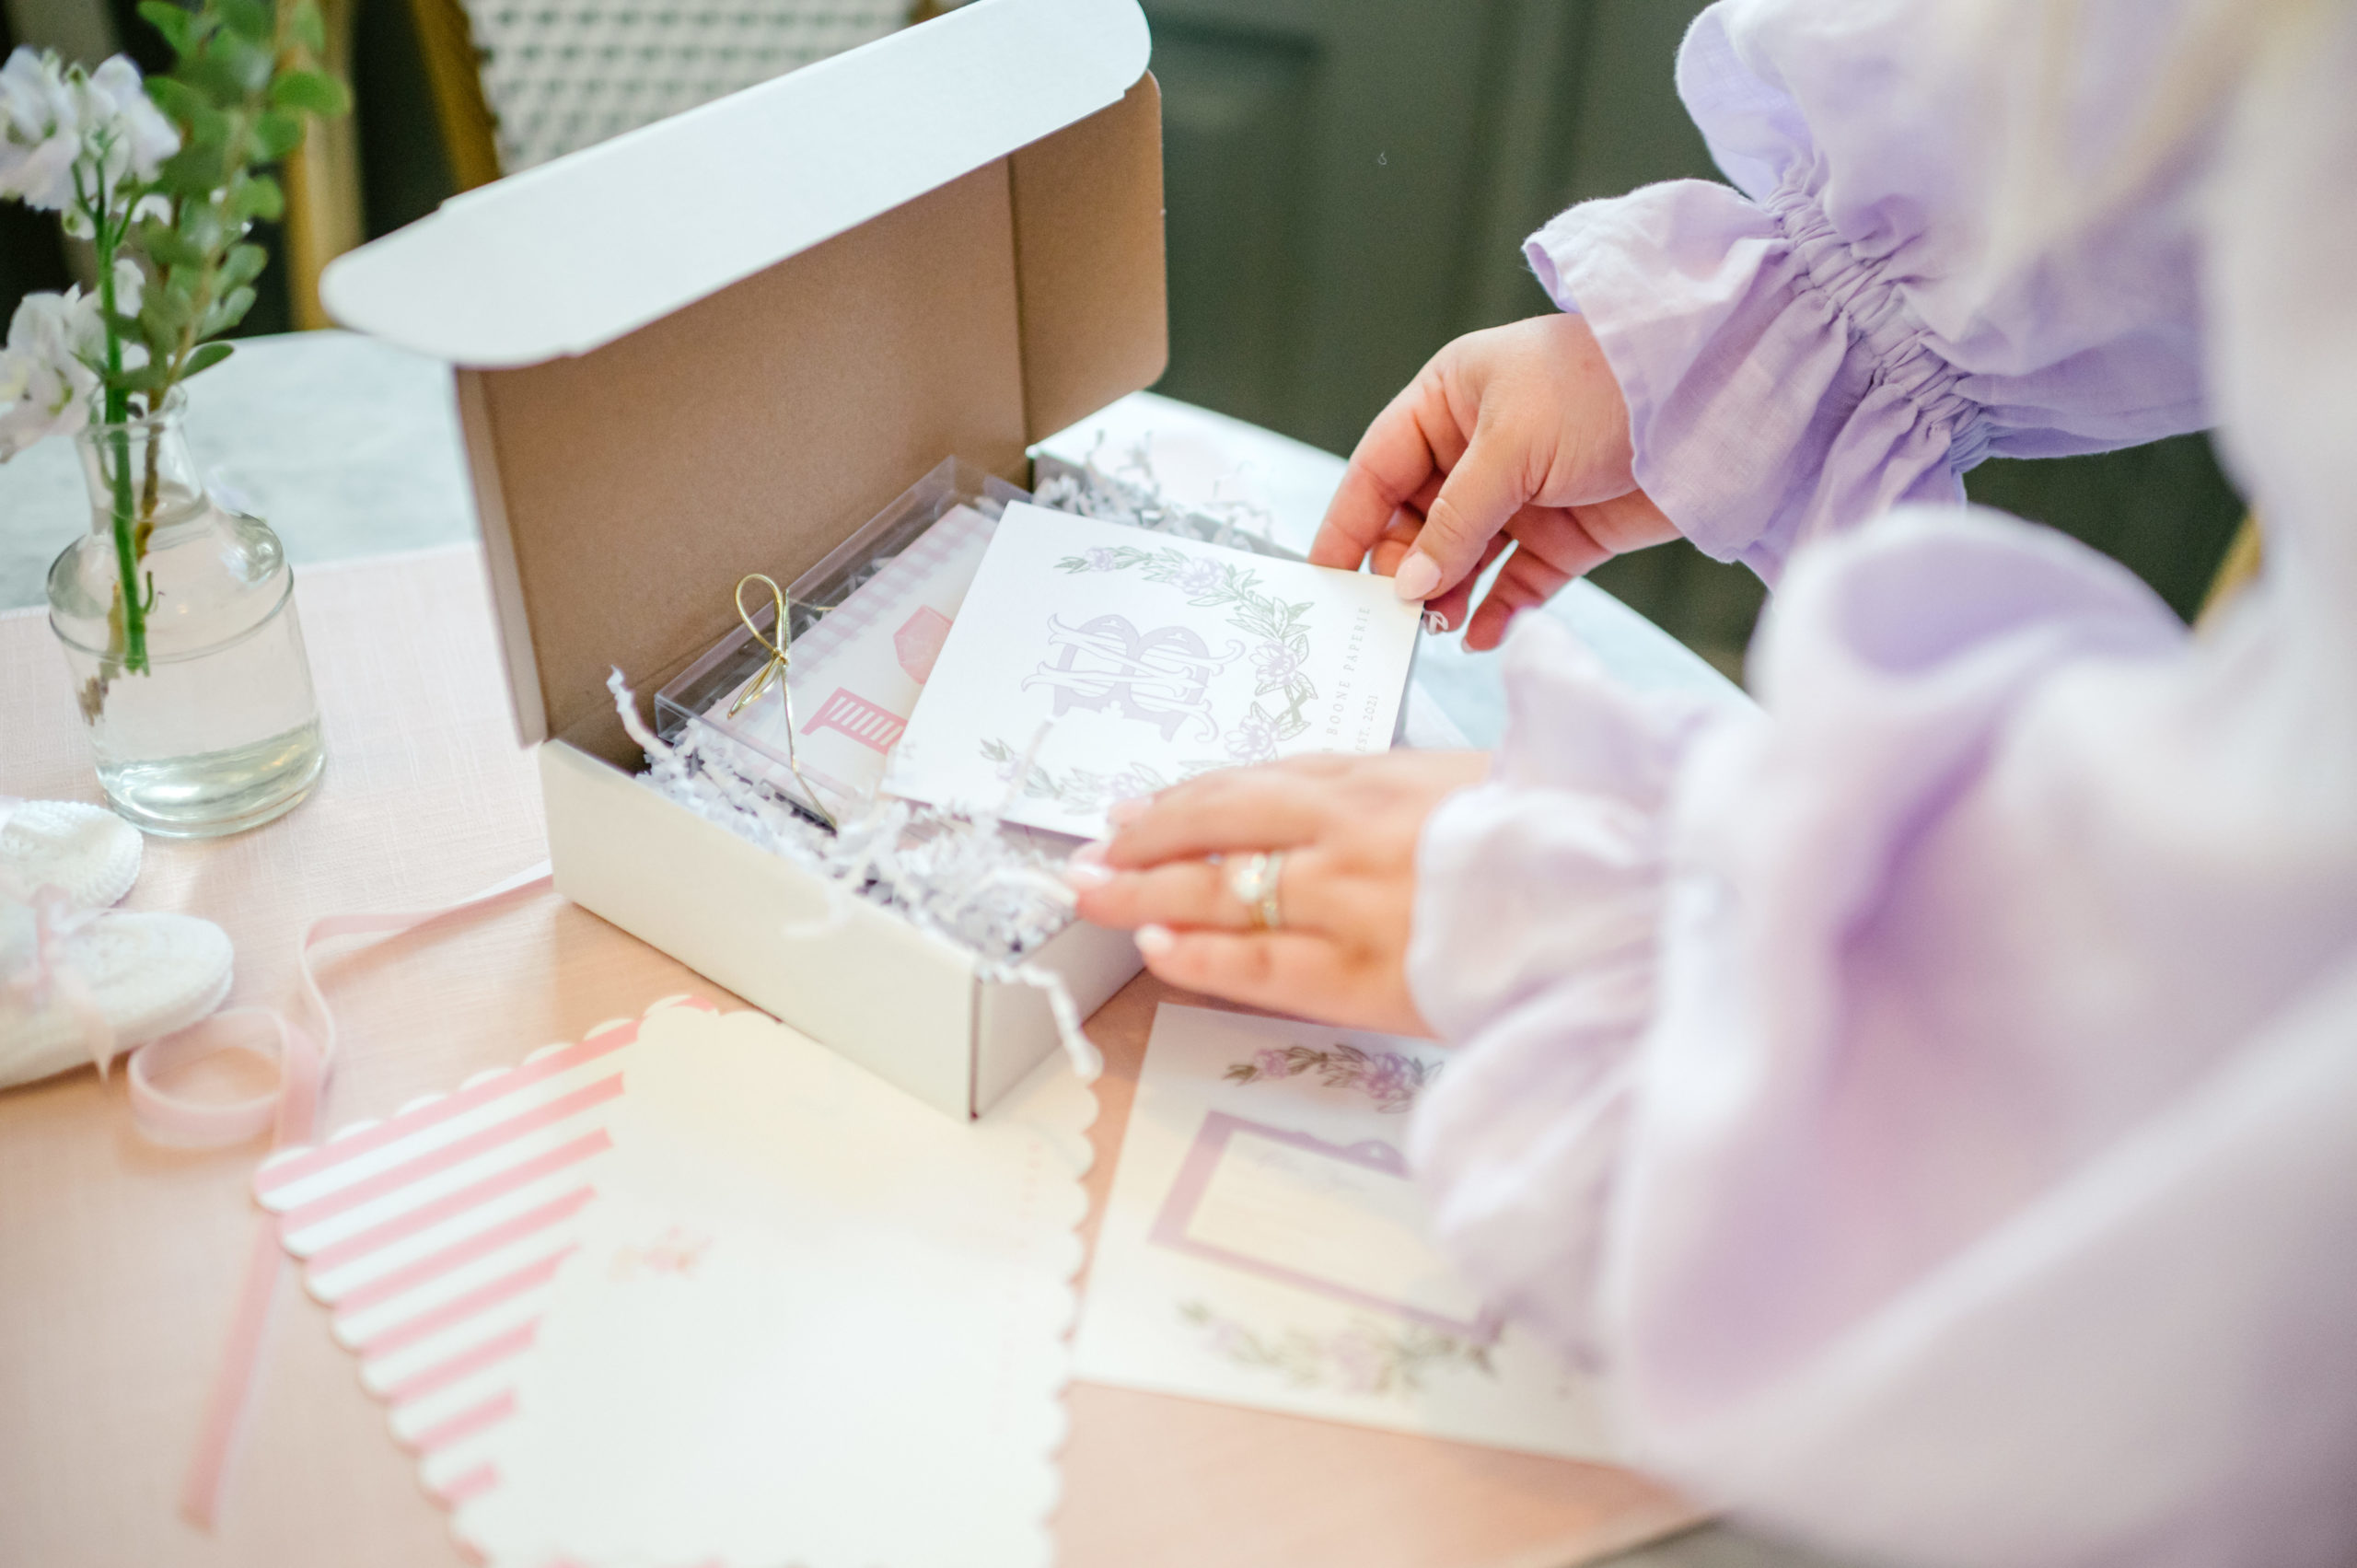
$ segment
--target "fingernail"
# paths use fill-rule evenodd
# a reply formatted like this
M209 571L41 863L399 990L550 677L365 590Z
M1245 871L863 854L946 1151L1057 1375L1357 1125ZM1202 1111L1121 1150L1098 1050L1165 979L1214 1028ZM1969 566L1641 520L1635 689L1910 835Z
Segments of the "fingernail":
M1430 634L1438 635L1447 633L1450 629L1450 622L1444 613L1436 610L1428 610L1425 613L1423 620L1424 630Z
M1067 865L1085 864L1103 864L1109 840L1093 840L1083 843L1068 856Z
M1440 568L1433 559L1420 551L1413 551L1401 561L1395 575L1395 592L1402 600L1421 600L1430 596L1438 586L1441 576Z
M1175 945L1175 937L1168 928L1158 924L1148 924L1138 929L1134 934L1134 942L1141 953L1149 958L1166 956Z
M1113 880L1116 874L1109 867L1093 861L1084 861L1076 855L1065 866L1062 874L1064 882L1076 889L1086 891L1104 887Z
M1144 797L1130 797L1116 801L1107 807L1106 816L1108 822L1116 826L1123 825L1144 814L1150 807L1151 800Z

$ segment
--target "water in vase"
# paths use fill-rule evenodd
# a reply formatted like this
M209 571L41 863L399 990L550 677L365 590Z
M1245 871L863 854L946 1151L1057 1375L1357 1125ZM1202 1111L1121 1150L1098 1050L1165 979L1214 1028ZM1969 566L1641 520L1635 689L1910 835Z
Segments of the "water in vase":
M65 654L102 786L118 811L145 830L174 837L222 834L257 826L290 809L308 795L324 764L315 698L284 547L265 523L218 505L194 479L168 409L155 420L93 429L80 437L94 502L94 528L54 562L48 580L52 623ZM111 522L124 470L144 546L130 556L140 599L130 616L119 593L126 551Z

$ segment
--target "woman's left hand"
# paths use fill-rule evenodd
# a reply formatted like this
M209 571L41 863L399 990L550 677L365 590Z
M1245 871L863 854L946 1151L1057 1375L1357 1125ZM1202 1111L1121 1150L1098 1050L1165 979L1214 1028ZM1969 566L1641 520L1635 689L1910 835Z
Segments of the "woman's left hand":
M1364 757L1318 755L1209 773L1116 810L1116 836L1076 854L1067 873L1084 917L1106 926L1132 929L1152 972L1178 986L1332 1024L1422 1035L1430 1033L1409 991L1403 969L1413 908L1417 846L1424 821L1445 796L1480 781L1490 765L1487 753L1397 751ZM1281 927L1264 930L1227 881L1238 860L1256 852L1282 852L1276 894Z

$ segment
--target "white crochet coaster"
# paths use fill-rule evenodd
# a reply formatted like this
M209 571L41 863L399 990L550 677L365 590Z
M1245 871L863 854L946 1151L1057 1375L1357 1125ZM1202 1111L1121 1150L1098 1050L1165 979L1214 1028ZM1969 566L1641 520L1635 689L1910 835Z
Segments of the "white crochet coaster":
M0 871L30 889L48 885L59 886L78 907L96 909L111 905L126 895L139 876L144 844L142 835L122 818L100 807L80 802L27 801L0 815Z

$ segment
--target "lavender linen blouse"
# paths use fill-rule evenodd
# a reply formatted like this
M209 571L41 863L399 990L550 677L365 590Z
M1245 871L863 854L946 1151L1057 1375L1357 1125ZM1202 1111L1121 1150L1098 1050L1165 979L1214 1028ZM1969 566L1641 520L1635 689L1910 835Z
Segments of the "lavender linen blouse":
M1778 583L1751 666L1765 714L1692 712L1616 689L1560 628L1527 616L1505 654L1513 720L1492 780L1443 804L1423 837L1410 979L1427 1018L1463 1051L1419 1111L1412 1140L1446 1246L1511 1313L1601 1367L1631 1453L1714 1504L1878 1561L1992 1565L2357 1562L2357 5L2293 5L2248 59L2200 29L2234 8L2196 0L1722 0L1698 20L1678 58L1678 87L1734 186L1678 181L1568 211L1529 241L1529 259L1560 305L1588 316L1628 398L1640 482L1693 540ZM2055 533L1962 505L1958 471L1985 455L2084 452L2213 424L2267 529L2265 577L2216 631L2192 636L2127 573ZM2006 226L2008 160L2028 147L2092 193L2075 223ZM2068 13L2078 29L2064 89L1983 70L2028 17ZM2241 73L2220 110L2154 132L2187 67Z

